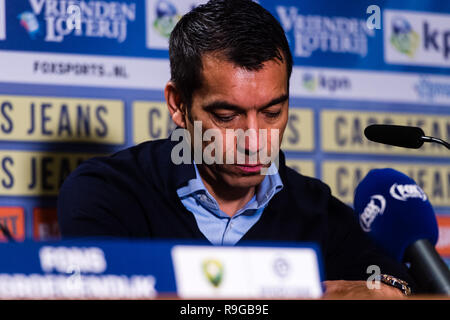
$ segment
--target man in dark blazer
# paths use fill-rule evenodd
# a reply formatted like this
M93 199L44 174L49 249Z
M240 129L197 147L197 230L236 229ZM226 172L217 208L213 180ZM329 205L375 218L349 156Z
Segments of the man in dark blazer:
M249 240L315 242L319 244L324 258L327 294L337 293L345 297L401 297L403 293L398 289L384 284L377 290L369 290L366 284L367 267L377 265L383 273L411 282L406 269L380 252L359 227L352 209L331 195L329 187L320 181L300 174L286 166L283 152L279 148L288 119L289 95L289 81L292 69L292 56L283 30L274 17L259 5L249 0L214 0L191 11L180 20L171 34L169 51L170 55L171 77L165 88L165 97L172 119L177 127L169 139L146 142L108 157L91 159L79 166L66 180L61 189L58 201L58 220L63 237L113 237L171 239L201 239L216 245L236 245ZM241 136L237 135L227 140L228 133L240 131L251 134ZM262 150L266 153L268 161L262 161Z

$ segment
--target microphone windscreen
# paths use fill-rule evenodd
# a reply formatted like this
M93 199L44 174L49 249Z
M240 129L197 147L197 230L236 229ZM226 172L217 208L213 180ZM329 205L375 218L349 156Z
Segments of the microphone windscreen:
M367 174L357 187L355 191L354 208L359 220L361 228L383 249L392 257L401 262L407 247L416 241L422 239L428 239L434 246L437 242L438 236L438 228L435 213L424 191L417 185L413 179L402 173L393 169L387 168L385 169L373 169Z
M411 148L417 149L421 147L424 142L421 138L425 135L423 130L419 127L415 127L392 125L387 125L375 124L369 126L365 128L364 133L367 139L376 142L400 147Z

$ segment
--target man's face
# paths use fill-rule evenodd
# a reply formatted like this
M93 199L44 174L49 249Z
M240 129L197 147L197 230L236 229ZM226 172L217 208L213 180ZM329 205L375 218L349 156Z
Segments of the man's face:
M288 94L286 65L277 60L271 60L264 63L262 69L255 71L246 70L215 55L207 54L203 56L202 87L194 92L190 112L191 121L186 120L186 128L194 138L194 121L201 121L203 132L209 129L216 129L220 131L223 143L223 160L221 165L216 163L202 167L202 173L208 175L210 179L228 186L241 188L257 186L265 178L261 173L261 169L270 166L259 158L254 162L250 156L265 151L270 157L272 147L281 144L282 136L288 120ZM228 129L235 130L239 129L257 134L244 139L231 139L226 134ZM271 141L272 130L278 131L278 141ZM234 160L232 164L226 159L231 151L234 155ZM260 139L260 133L262 129L266 129L267 134L265 139ZM237 159L239 154L245 157L245 163ZM211 141L201 143L202 151Z

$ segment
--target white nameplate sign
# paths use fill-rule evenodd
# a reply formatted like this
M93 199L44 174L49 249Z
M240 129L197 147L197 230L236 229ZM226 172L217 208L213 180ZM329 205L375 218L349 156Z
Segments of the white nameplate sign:
M323 293L321 283L321 276L317 252L313 248L259 247L222 247L177 245L172 250L172 258L174 266L178 295L182 298L313 298L320 298Z

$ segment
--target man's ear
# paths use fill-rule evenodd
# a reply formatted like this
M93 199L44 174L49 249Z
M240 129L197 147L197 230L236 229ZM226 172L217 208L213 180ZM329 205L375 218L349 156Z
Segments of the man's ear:
M181 96L175 85L171 80L166 85L164 92L168 108L172 119L176 125L182 128L186 128L185 106L182 102Z

